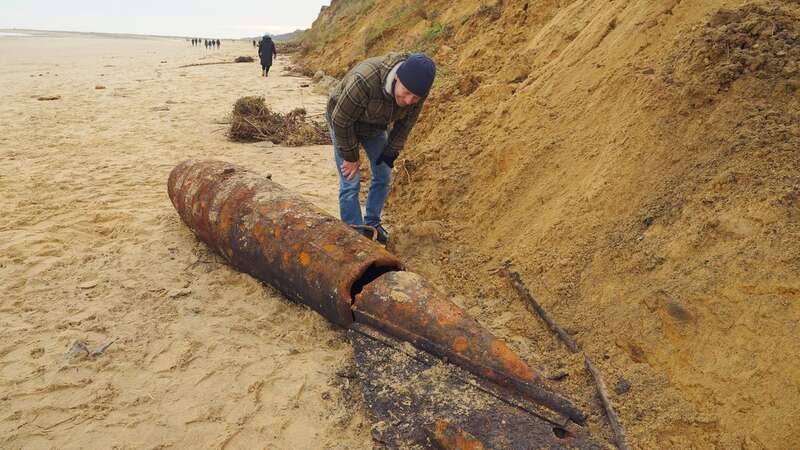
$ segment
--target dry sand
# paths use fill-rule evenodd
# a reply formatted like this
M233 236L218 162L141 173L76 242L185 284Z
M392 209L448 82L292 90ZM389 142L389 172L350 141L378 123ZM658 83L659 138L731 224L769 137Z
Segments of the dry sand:
M50 37L0 37L0 96L0 272L0 448L369 448L369 431L359 405L340 389L349 380L336 375L350 362L351 350L343 334L310 310L290 303L268 287L220 262L180 221L165 192L168 172L185 158L219 158L272 174L273 179L335 214L336 178L329 146L286 148L227 142L222 123L237 97L265 94L269 106L283 113L302 105L312 114L321 113L325 99L300 86L305 79L281 76L284 60L280 57L269 79L260 78L258 63L178 67L186 64L227 60L256 53L250 43L224 42L220 51L208 51L179 40L57 35ZM91 349L117 339L101 356L67 358L64 353L78 340ZM41 96L61 96L57 101L37 101Z

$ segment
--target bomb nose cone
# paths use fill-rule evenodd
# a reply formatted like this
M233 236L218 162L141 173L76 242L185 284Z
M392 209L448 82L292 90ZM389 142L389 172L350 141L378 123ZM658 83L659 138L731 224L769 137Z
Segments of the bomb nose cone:
M409 272L391 272L385 274L366 286L356 298L353 308L355 320L412 343L417 347L447 359L477 375L512 389L533 401L560 413L579 423L585 421L585 415L567 399L554 392L553 388L547 385L539 373L530 367L511 349L504 342L493 335L430 283L419 275Z

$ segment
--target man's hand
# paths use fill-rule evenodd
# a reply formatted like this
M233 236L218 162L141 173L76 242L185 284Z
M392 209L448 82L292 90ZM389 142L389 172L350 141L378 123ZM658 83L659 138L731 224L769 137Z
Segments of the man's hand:
M354 161L356 162L343 161L341 168L342 174L348 181L353 179L353 178L358 172L360 168L360 160Z
M377 161L378 164L383 163L387 165L392 169L394 165L394 162L397 158L399 154L398 152L394 152L388 149L385 149Z

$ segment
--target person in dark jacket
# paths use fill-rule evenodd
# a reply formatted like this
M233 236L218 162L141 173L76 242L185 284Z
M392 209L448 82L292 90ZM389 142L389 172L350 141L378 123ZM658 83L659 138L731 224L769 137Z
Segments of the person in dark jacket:
M386 55L367 59L352 68L331 92L326 110L326 116L333 144L336 164L339 175L339 203L341 220L366 236L383 244L388 241L388 233L381 225L381 213L389 191L392 168L410 133L415 124L435 79L436 69L434 62L423 53L408 54L391 53ZM360 145L364 149L371 166L372 178L368 193L363 218L359 199L360 181Z
M270 36L265 35L259 44L259 55L262 68L262 76L267 77L271 66L277 54L275 45Z

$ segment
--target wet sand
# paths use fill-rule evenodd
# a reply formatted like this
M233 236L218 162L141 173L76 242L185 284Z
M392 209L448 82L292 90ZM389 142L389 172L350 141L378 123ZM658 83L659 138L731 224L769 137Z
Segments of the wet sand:
M270 288L224 264L181 223L166 194L167 174L181 159L217 157L273 176L273 180L299 193L336 215L336 176L329 146L286 148L261 143L239 144L226 141L224 121L237 97L264 94L269 105L282 113L302 105L311 115L323 112L325 98L312 93L306 79L282 76L284 60L280 57L268 80L260 77L258 64L226 64L178 68L182 65L229 60L241 55L256 55L250 42L223 42L221 50L209 51L180 40L61 35L53 38L8 36L0 38L0 83L4 86L0 111L0 304L0 448L364 448L372 445L359 403L343 393L348 379L337 375L350 362L351 350L342 332L306 308L288 302ZM65 354L76 340L92 349L116 339L102 356L68 358ZM60 96L59 100L39 101L42 96Z

